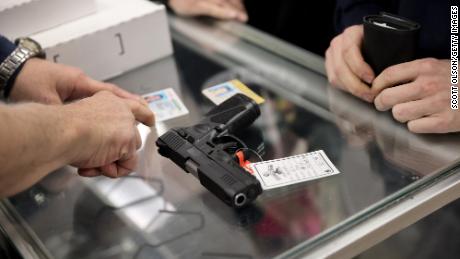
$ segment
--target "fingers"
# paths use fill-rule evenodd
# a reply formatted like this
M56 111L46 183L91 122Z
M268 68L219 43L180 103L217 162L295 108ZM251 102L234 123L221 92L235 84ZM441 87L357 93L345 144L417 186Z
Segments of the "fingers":
M137 163L138 159L137 155L130 159L122 161L118 161L98 168L82 169L78 169L78 174L83 177L96 177L102 175L111 178L117 178L126 176L133 172Z
M149 104L144 100L144 98L138 95L130 93L131 92L126 91L119 87L115 85L106 83L112 89L111 92L118 96L124 99L128 99L139 102L142 105L148 108L149 108Z
M417 100L421 98L423 93L420 91L420 87L414 82L405 84L385 89L376 97L374 103L377 110L384 111L388 110L392 108L397 104L413 101Z
M373 71L371 67L365 62L361 52L362 40L364 36L363 26L351 26L345 30L344 35L344 46L345 44L344 57L346 62L352 72L356 75L363 81L369 84L371 84L375 76Z
M138 160L136 152L137 141L136 139L132 141L130 145L129 150L130 151L122 152L118 160L100 167L99 169L101 174L108 177L112 178L116 178L125 176L132 172L135 168Z
M186 16L194 16L203 15L226 20L237 20L242 22L246 22L248 18L246 11L243 4L241 0L169 0L169 6L178 14Z
M325 54L325 65L326 73L328 77L328 81L332 84L337 80L335 77L332 61L332 53L331 55L332 50L329 48L328 48Z
M137 127L135 127L135 135L136 133L135 139L136 137L135 142L135 146L136 150L140 149L142 145L142 139L140 135L139 130L138 131Z
M334 47L331 42L331 47L328 48L325 55L326 59L325 61L325 65L329 83L334 86L340 89L346 90L347 89L343 86L338 74L337 68L341 65L345 65L336 57L338 56L340 51L335 47ZM339 64L335 63L337 62L341 62ZM335 38L333 41L336 40Z
M393 115L397 120L404 121L408 121L408 127L410 131L417 133L441 133L458 132L460 128L460 115L454 110L450 109L448 102L448 96L445 96L445 93L439 93L439 94L427 97L425 97L421 100L414 102L407 103L403 105L396 105L393 109Z
M122 177L127 175L134 171L138 161L138 157L136 151L141 147L142 141L139 132L136 127L134 127L135 133L135 139L131 141L131 143L128 151L124 153L122 152L118 160L114 162L104 165L98 168L82 168L78 169L78 175L85 177L94 177L98 176L103 175L107 177L114 178Z
M81 135L89 136L82 139L88 141L83 145L84 149L79 151L82 154L69 163L82 169L79 170L80 175L91 177L101 175L113 178L123 176L131 172L136 165L137 157L136 152L142 145L142 140L137 125L137 121L141 122L147 125L153 125L154 121L153 114L150 109L138 100L125 99L115 96L112 92L104 91L100 91L93 96L67 106L72 107L76 110L81 111L80 117L78 121L88 127L87 133ZM85 148L89 152L84 152Z
M133 172L137 164L138 160L138 156L136 152L141 146L142 142L139 132L136 127L134 127L135 135L134 140L131 141L129 145L129 151L122 153L117 161L101 167L100 170L102 175L112 178L116 178L125 176Z
M418 76L420 67L419 66L420 60L413 61L399 64L386 68L380 75L378 75L375 79L372 84L372 92L377 94L386 88L405 83L412 81Z
M70 97L70 98L75 99L79 99L89 97L100 91L111 91L112 89L105 84L97 81L89 77L82 73L81 73L76 81L75 87Z
M412 101L398 104L393 107L392 112L394 118L398 121L403 123L421 118L438 112L439 110L433 109L430 105L430 101L425 99L424 100Z
M75 86L72 92L68 98L70 100L74 100L89 97L100 91L108 91L113 93L119 97L126 99L139 100L139 96L128 92L113 84L103 82L95 80L89 77L82 73L81 73L76 80Z
M41 102L39 103L54 105L59 105L63 104L62 100L60 99L58 94L55 92L50 92L52 93L43 94L39 100L34 100L39 102ZM28 100L24 98L23 99L22 101L35 101L33 100Z
M242 1L243 0L228 0L229 3L235 8L239 11L237 19L238 20L241 22L246 22L248 21L248 17L246 9Z
M348 66L344 61L339 50L332 52L332 60L334 68L333 69L338 82L341 86L341 87L345 89L352 94L368 102L372 102L374 97L371 93L369 86L364 83L352 72Z
M348 67L349 66L343 66L343 67L339 69L339 72L342 76L341 80L343 83L343 85L347 86L347 90L352 94L368 102L372 102L374 98L370 91L369 86L362 82Z
M408 128L411 132L418 133L444 133L449 132L444 129L446 128L439 125L444 125L444 123L443 119L439 116L431 116L429 117L425 117L415 120L409 121L408 124Z
M151 110L140 102L139 101L129 100L125 100L129 107L130 107L131 111L135 117L136 120L148 126L153 126L154 124L154 116Z
M100 168L101 172L100 174L110 178L117 178L126 176L133 172L137 163L137 156L133 156L135 157L122 161L118 161L104 166Z
M100 167L101 174L107 177L114 178L122 177L127 175L134 171L138 161L138 157L137 154L133 154L132 156L128 158L124 158L117 161L104 166Z
M237 19L239 16L241 12L231 6L227 4L220 4L221 2L222 1L216 2L216 0L208 0L206 1L199 1L196 5L197 10L197 14L202 15L207 15L215 18L227 20L233 19Z
M119 177L118 174L118 169L115 162L108 164L100 167L101 174L108 177L112 178L116 178Z
M228 2L229 3L239 10L245 12L246 12L246 9L242 0L227 0Z
M140 96L129 92L113 84L100 82L101 83L107 86L111 92L112 92L119 97L126 99L139 100L143 100Z
M142 96L139 100L140 103L146 107L149 108L149 104Z
M365 62L360 50L359 46L355 45L352 45L345 53L345 59L347 63L350 68L351 72L358 76L361 80L369 84L371 84L374 79L375 76L373 71L371 67Z
M246 17L246 10L244 5L241 0L201 0L201 2L206 2L206 1L220 7L224 8L228 10L232 10L236 12L240 15L245 15ZM238 17L237 17L235 18L240 18Z
M125 160L121 160L117 161L117 165L119 176L124 176L134 171L138 161L138 156L137 154L133 154L135 155Z
M99 176L101 175L101 171L99 169L93 168L80 168L79 170L78 168L78 173L80 176L87 177L94 177Z
M332 85L345 90L362 99L369 102L372 102L375 96L368 85L364 81L372 81L374 76L373 72L369 65L365 63L360 51L360 47L363 35L363 31L362 26L352 26L346 30L340 35L333 39L329 48L326 53L326 61L325 65L329 81Z

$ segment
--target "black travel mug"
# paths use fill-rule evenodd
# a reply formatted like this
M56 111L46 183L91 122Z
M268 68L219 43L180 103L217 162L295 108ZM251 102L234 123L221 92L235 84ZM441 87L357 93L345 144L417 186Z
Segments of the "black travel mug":
M397 64L414 60L416 58L418 43L418 35L421 26L417 23L395 15L386 13L382 13L378 15L368 15L363 18L364 36L362 51L365 60L372 68L377 76L387 67Z

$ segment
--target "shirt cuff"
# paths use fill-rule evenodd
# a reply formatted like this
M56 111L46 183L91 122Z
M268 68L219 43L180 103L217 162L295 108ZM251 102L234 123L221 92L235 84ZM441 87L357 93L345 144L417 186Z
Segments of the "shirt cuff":
M16 47L17 46L6 38L1 35L0 36L0 63L1 63L13 52Z
M0 36L0 63L4 62L7 57L16 49L16 45L1 35ZM4 89L3 94L5 98L9 98L8 97L12 89L17 77L19 73L23 67L22 63L15 71L8 80L6 84Z

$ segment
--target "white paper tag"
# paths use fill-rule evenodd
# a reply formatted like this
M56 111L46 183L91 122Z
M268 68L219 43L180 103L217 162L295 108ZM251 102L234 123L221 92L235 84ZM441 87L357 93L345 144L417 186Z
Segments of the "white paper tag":
M295 184L329 176L335 175L340 173L326 155L322 149L318 151L292 156L284 158L260 162L249 164L256 178L260 181L261 185L264 190L272 189Z
M172 88L168 88L162 90L143 95L144 100L148 102L150 108L155 115L155 121L159 122L167 120L188 114L189 112L183 103Z

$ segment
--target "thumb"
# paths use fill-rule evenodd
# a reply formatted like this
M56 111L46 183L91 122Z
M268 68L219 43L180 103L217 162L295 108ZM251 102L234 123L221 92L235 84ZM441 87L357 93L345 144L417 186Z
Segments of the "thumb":
M70 97L68 98L73 100L78 99L85 98L91 96L100 91L108 91L124 99L129 99L136 100L140 98L140 97L125 90L113 84L99 81L85 75L81 75L75 86L75 87Z
M63 104L63 103L59 95L56 91L52 91L54 92L47 93L40 97L41 100L38 101L41 103L52 105L59 105ZM31 101L33 101L32 99Z
M149 109L149 107L144 104L141 100L135 100L127 99L125 100L124 100L128 105L130 107L131 111L135 117L136 120L142 123L147 126L153 126L155 122L154 120L154 116L153 112Z

